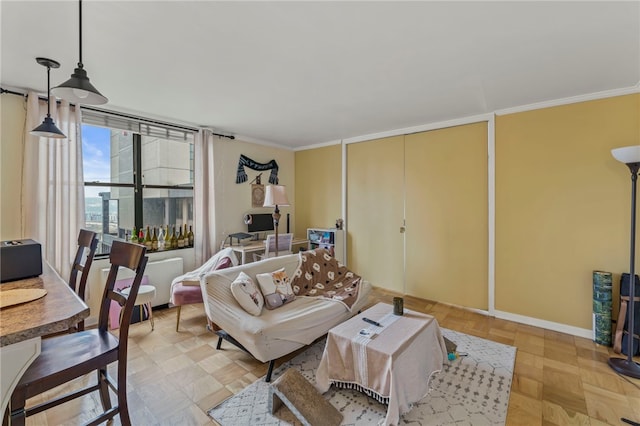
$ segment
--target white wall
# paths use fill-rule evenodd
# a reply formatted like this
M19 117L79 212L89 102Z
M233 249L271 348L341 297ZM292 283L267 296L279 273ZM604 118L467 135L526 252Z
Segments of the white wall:
M294 183L295 175L294 162L295 156L294 151L249 143L243 141L222 138L214 140L214 150L216 193L215 192L217 246L222 243L228 234L238 232L246 232L247 228L242 219L245 213L272 213L274 208L251 208L251 181L261 172L261 183L267 186L270 170L262 172L245 167L248 179L245 183L235 184L238 163L241 153L259 163L266 163L274 158L279 165L279 185L286 185L288 198L291 206L280 208L281 215L280 228L281 232L286 231L286 214L290 212L290 230L295 230L295 188Z

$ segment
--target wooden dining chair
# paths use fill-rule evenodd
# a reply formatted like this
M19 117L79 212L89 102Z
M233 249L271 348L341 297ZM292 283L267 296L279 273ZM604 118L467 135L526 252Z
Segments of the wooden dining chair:
M104 412L86 424L95 425L110 420L118 413L123 425L131 425L128 411L126 382L127 370L127 340L132 311L147 262L145 246L114 240L110 254L111 266L103 294L99 316L98 328L53 337L42 341L41 353L22 376L11 397L11 425L24 425L26 417L43 411L94 391L98 390ZM31 407L26 408L26 400L86 374L97 371L97 383ZM136 271L128 298L113 289L120 266ZM108 331L108 316L111 301L115 301L123 307L124 312L117 337ZM117 384L108 374L107 365L117 361ZM112 406L109 387L117 394L117 405Z
M85 297L86 284L98 243L97 233L85 229L81 229L78 238L78 246L72 267L68 284L75 293L84 301ZM84 330L84 321L81 321L69 330L72 331L80 331ZM80 280L78 283L78 274L80 274ZM85 258L85 251L87 253Z

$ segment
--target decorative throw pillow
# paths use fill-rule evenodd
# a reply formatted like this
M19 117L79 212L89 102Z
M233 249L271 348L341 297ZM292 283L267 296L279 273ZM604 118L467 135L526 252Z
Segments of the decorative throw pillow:
M244 272L240 272L238 276L231 284L230 289L235 299L245 311L255 316L259 316L264 305L264 300L262 295L251 277Z
M295 299L290 280L285 271L284 268L270 273L257 274L256 276L265 299L265 307L268 309L274 309Z

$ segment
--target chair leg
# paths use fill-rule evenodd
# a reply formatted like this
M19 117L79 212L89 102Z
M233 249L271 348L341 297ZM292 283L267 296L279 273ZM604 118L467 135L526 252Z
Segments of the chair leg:
M26 413L25 409L26 403L26 395L24 391L18 387L14 391L11 397L10 404L10 420L9 424L12 426L24 426L26 421Z
M107 380L107 372L106 367L103 369L99 369L97 372L99 388L99 392L102 406L104 412L112 408L109 392L109 388Z
M118 382L117 386L118 408L121 424L124 426L131 426L131 421L129 415L128 409L127 394L127 385L126 387L127 373L126 362L121 365L119 361L118 370Z
M176 331L177 333L179 330L179 324L181 312L181 305L179 305L177 311Z
M150 301L147 305L148 309L148 313L152 331L154 330L154 324L153 313L151 303Z

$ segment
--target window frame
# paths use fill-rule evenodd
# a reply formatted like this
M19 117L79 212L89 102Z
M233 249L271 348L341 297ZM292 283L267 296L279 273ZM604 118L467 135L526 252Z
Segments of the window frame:
M134 192L134 225L136 230L144 228L143 206L145 189L189 190L194 191L195 183L193 179L195 166L194 159L190 157L190 166L191 184L168 185L148 184L143 184L142 155L142 126L146 125L174 130L193 134L193 145L199 130L166 123L101 110L94 108L83 107L80 108L91 111L92 120L85 121L84 117L79 125L85 125L106 128L112 130L124 130L132 132L133 154L133 183L122 183L95 181L83 181L83 187L121 188L132 188ZM109 116L115 116L117 120L129 120L132 124L128 129L124 129L120 126L109 126ZM104 115L104 124L97 123L95 117ZM109 253L95 254L95 258L107 258ZM138 129L132 128L137 123Z

